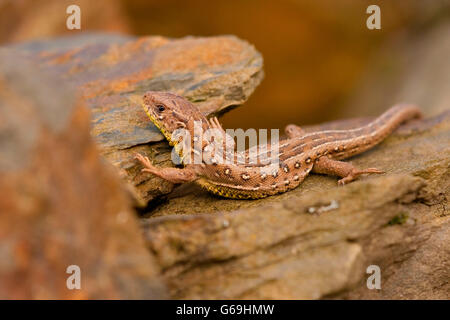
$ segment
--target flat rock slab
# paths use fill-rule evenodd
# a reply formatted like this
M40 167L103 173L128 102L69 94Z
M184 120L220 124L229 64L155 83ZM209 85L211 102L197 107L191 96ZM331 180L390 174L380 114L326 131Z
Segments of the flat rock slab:
M147 175L138 175L138 169L133 158L134 153L139 152L146 154L158 165L169 165L169 151L166 144L150 146L146 144L162 141L163 137L141 108L142 96L147 90L160 91L169 91L184 96L192 102L206 115L219 114L246 101L263 77L263 57L250 44L233 36L222 36L207 38L188 37L180 39L172 39L156 36L136 38L130 37L99 35L71 37L20 44L12 47L34 63L38 64L47 72L51 73L78 90L92 114L92 135L100 147L102 154L120 169L123 177L136 186L136 195L142 204L158 195L171 192L173 185Z
M147 242L162 268L173 297L187 299L307 299L351 297L356 298L449 298L450 243L448 198L450 193L450 113L446 112L438 117L410 123L402 127L377 147L350 160L359 167L378 167L387 174L364 177L343 187L338 187L336 178L312 174L296 189L280 195L254 201L223 199L212 196L202 191L188 188L152 211L158 216L144 219L142 223ZM383 290L367 290L365 269L372 264L381 266ZM329 124L324 127L347 127L365 120Z

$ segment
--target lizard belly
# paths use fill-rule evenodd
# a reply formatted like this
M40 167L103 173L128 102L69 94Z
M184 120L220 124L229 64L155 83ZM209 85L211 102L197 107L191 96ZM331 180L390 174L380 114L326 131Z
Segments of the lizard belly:
M274 171L267 173L259 168L254 168L238 167L233 169L238 169L240 173L227 179L218 179L216 175L212 176L205 176L196 181L202 187L213 194L228 198L241 199L257 199L284 192L296 188L305 178L312 169L314 163L305 163L301 166L298 166L298 161L292 161L288 164L283 164Z

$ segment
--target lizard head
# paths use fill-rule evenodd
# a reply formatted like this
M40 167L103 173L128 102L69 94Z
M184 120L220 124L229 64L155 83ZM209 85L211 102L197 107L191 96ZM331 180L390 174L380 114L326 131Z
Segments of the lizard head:
M162 132L165 137L171 144L175 144L176 142L172 140L172 135L175 130L180 129L190 130L193 125L194 121L202 121L202 123L207 122L206 119L196 107L183 97L167 92L157 92L149 91L144 94L143 99L143 107L148 116L158 129Z

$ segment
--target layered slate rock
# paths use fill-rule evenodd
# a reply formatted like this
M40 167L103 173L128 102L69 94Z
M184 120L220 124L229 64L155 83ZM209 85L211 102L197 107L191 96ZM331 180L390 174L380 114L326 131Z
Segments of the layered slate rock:
M90 35L27 43L13 47L25 53L29 59L77 89L92 113L92 135L100 147L102 154L120 169L123 176L136 187L137 197L143 204L157 196L171 191L174 185L149 175L140 175L138 167L132 156L138 151L148 156L157 165L162 166L171 165L169 149L167 143L157 144L164 139L159 131L149 120L141 108L142 96L147 90L160 91L169 91L186 97L192 102L207 116L224 112L229 108L243 103L263 78L262 58L252 45L233 36L223 36L207 38L190 37L179 39L171 39L157 36L139 38L99 35Z
M20 58L20 53L1 50L0 55L0 261L0 299L51 299L166 298L166 290L159 276L159 268L144 245L130 201L113 166L102 160L97 148L90 135L90 114L84 103L76 102L74 92L63 85L60 81L37 69L28 60ZM69 290L66 283L71 274L66 273L67 268L72 265L79 266L81 273L81 290Z
M296 189L280 195L254 201L219 199L200 190L187 187L152 212L157 216L145 219L142 224L148 244L164 271L164 276L168 281L172 297L179 298L258 299L379 298L448 298L450 261L449 242L450 211L448 207L450 192L450 113L446 112L437 117L409 123L403 126L377 147L349 160L359 167L375 167L385 170L387 174L364 177L343 187L337 187L337 178L312 174ZM370 265L379 265L382 275L382 290L368 290L366 268ZM367 120L334 122L320 128L348 128Z

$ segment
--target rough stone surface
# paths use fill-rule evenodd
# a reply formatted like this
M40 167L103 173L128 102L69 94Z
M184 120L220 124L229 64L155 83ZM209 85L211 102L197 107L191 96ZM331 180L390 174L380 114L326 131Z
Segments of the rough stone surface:
M162 141L163 137L158 130L149 120L140 106L143 93L149 90L158 91L169 91L185 96L207 115L222 113L229 108L243 103L259 83L263 76L261 55L251 45L233 36L223 36L207 38L188 37L180 39L170 39L158 36L137 38L99 35L72 37L14 45L14 49L24 52L29 60L33 61L78 89L83 99L92 112L92 135L100 147L102 154L120 169L123 176L135 186L137 199L143 204L157 196L172 191L173 185L150 176L138 174L139 169L132 156L137 152L145 154L158 165L170 165L170 154L166 143L158 144L147 144Z
M37 71L32 64L20 58L17 52L0 51L0 267L0 299L48 299L165 298L166 291L160 277L160 271L153 258L144 245L135 216L128 197L114 168L100 158L97 147L90 136L90 113L83 103L75 102L73 93L56 80L41 71ZM81 290L67 290L66 281L69 276L65 271L69 265L78 265L81 271Z
M223 200L201 191L185 187L184 191L168 200L152 212L159 216L145 219L142 224L148 245L156 256L170 287L170 294L176 298L296 299L345 298L449 298L449 217L448 200L450 189L450 114L446 112L438 117L406 124L379 146L350 160L359 167L376 167L386 171L385 175L365 177L343 187L337 187L337 178L317 175L310 175L299 188L284 194L255 201ZM382 291L374 292L367 289L365 269L372 264L379 265L382 271ZM347 127L352 125L352 121L330 124L324 127Z

